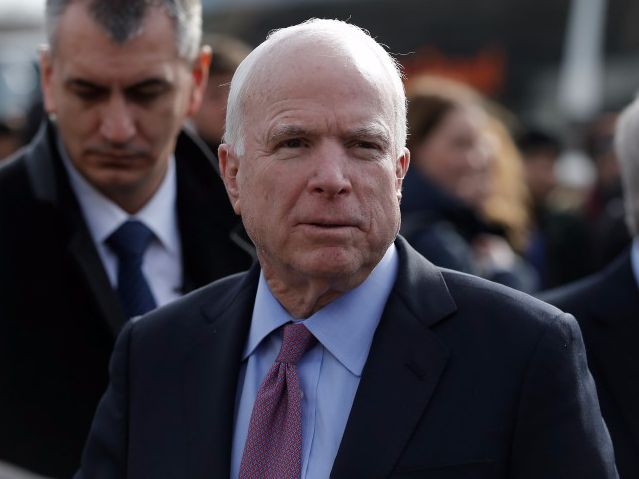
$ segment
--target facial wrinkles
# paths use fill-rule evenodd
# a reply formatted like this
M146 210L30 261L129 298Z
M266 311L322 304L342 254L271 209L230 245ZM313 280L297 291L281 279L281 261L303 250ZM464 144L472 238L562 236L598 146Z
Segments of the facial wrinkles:
M313 63L313 67L322 71L321 78L316 80L310 74L298 73L304 77L302 81L291 74L292 82L286 79L287 62L280 62L267 68L265 78L277 78L260 87L265 93L261 98L261 107L251 111L251 117L247 119L247 125L257 125L264 124L263 128L249 127L252 144L258 148L260 155L270 152L269 148L263 146L276 144L279 138L306 136L328 137L342 141L347 138L374 138L382 143L385 156L390 153L390 124L394 118L390 102L379 109L379 99L389 97L379 90L380 79L372 72L365 72L365 81L361 77L362 69L357 70L350 65L346 67L337 67L331 73L323 63ZM353 127L351 131L340 131L341 125L357 125L358 105L361 112L361 117L369 121L365 125ZM335 76L335 88L327 89L326 84L331 83L326 77ZM302 68L306 65L294 64L294 68ZM390 168L394 179L394 164ZM313 81L318 81L317 87L312 86ZM349 104L347 108L342 108L345 103ZM391 161L387 156L384 161Z

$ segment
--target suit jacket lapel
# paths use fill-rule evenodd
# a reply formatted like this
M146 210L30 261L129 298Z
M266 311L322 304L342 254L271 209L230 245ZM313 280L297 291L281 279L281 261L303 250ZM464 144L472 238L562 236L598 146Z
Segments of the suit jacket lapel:
M69 183L66 172L58 153L55 129L45 122L40 130L32 151L26 158L26 162L36 199L43 205L51 205L56 213L60 215L59 228L68 228L68 250L85 282L88 286L96 302L96 306L102 320L116 337L126 320L116 295L111 286L83 217L78 203ZM96 318L87 318L88 321Z
M229 273L216 248L215 239L220 237L220 231L229 232L230 240L247 252L247 268L251 264L250 258L255 257L254 248L248 239L244 239L241 234L243 230L241 222L232 209L218 170L217 159L195 135L190 135L188 130L183 130L179 136L175 151L177 183L177 214L182 246L183 278L182 291L186 293L213 280Z
M621 262L614 264L602 279L602 283L606 285L601 298L594 306L596 315L600 318L613 318L607 321L605 327L597 330L597 334L591 338L592 343L588 353L593 355L593 361L601 371L602 382L612 391L617 410L624 413L623 421L629 425L627 429L634 438L635 447L639 450L639 437L629 431L639 431L639 369L637 358L637 348L639 344L639 292L632 270L629 252Z
M390 474L418 422L422 416L435 389L448 359L449 353L428 328L457 309L438 270L409 247L400 237L396 243L400 257L399 275L386 307L372 345L332 472L331 477L336 478L365 477L384 477Z
M83 220L79 219L75 225L69 245L69 251L75 262L78 269L94 298L103 320L116 338L127 319L120 306L119 300L109 281L92 239ZM93 318L86 318L92 321Z
M256 263L238 285L222 298L212 298L202 311L203 317L200 327L193 335L193 339L183 360L184 398L186 421L189 478L220 477L229 477L236 395L243 351L250 326L251 315L255 299L260 268Z
M397 242L401 265L399 275L375 336L331 476L337 478L388 476L429 402L448 359L448 352L428 328L455 310L455 306L437 269L416 253L400 238ZM183 359L184 396L188 457L188 477L229 477L236 394L242 355L249 329L259 274L259 265L255 264L238 285L222 298L214 298L204 307L201 328L193 332L193 339Z

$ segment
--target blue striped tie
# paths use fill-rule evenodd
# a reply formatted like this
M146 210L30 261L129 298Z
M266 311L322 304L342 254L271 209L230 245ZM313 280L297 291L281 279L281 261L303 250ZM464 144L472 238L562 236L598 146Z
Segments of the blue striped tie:
M142 270L143 255L153 236L152 231L139 221L130 220L122 224L106 241L109 246L118 257L118 283L117 290L123 310L128 318L143 314L156 307L156 303Z

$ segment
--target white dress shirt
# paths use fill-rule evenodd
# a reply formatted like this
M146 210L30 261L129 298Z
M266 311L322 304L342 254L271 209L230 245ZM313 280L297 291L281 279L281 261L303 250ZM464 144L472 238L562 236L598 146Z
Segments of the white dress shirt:
M181 245L177 222L176 201L177 188L174 155L170 157L166 174L157 191L142 209L132 216L101 193L83 177L70 161L60 138L58 138L58 149L68 173L71 185L77 197L85 220L113 288L117 288L117 257L105 243L107 239L121 224L130 219L140 220L154 233L154 237L146 251L144 256L142 269L158 306L165 304L181 296L183 277L181 258Z

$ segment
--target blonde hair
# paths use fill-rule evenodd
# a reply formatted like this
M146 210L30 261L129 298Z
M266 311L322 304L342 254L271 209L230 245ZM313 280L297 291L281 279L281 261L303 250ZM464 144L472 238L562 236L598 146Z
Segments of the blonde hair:
M530 230L530 200L529 193L525 185L525 174L521 155L512 136L503 121L493 115L489 115L484 127L493 147L494 153L493 175L494 183L493 190L483 205L482 214L489 222L501 226L504 230L508 241L514 249L520 252L525 248Z

